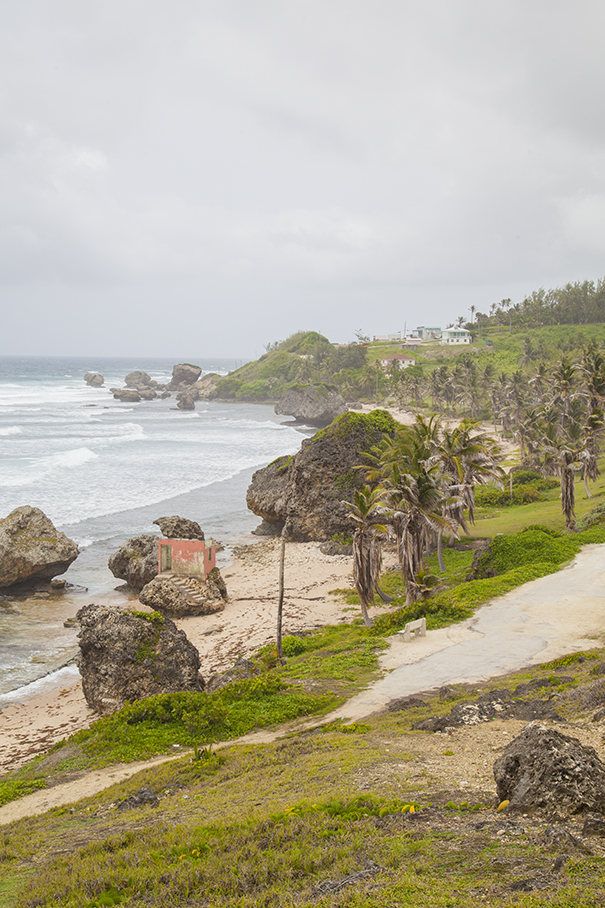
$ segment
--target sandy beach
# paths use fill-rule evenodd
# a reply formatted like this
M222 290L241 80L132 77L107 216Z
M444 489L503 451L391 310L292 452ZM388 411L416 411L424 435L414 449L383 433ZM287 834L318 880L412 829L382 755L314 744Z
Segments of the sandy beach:
M275 639L280 540L274 538L238 548L236 561L222 572L230 595L224 611L213 615L180 619L176 621L200 652L202 674L205 678L231 667L238 657L247 655ZM290 543L286 549L283 635L348 620L357 615L357 610L343 604L339 597L329 595L332 589L352 587L351 558L343 556L325 556L319 550L319 543ZM0 772L16 768L66 736L90 724L97 716L85 703L80 682L55 688L17 705L10 706L0 713ZM142 608L137 601L124 598L122 605Z

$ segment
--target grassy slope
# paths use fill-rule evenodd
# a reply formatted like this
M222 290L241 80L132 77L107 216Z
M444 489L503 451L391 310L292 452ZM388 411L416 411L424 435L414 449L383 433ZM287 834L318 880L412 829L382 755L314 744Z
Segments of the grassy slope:
M514 892L514 905L580 908L601 904L604 861L597 846L592 854L566 844L567 861L556 874L552 867L562 847L550 845L543 835L547 822L530 818L518 823L495 812L491 764L524 723L504 720L458 730L452 737L413 731L412 723L452 708L435 696L423 696L427 706L400 712L385 712L354 726L333 726L292 735L271 745L231 747L218 757L197 763L188 758L148 770L133 779L68 808L55 809L45 817L25 819L3 830L0 858L5 869L0 905L18 908L92 908L104 904L121 904L128 908L147 906L291 906L295 904L368 906L503 906L512 903L508 888L520 880L538 878L545 888L534 893ZM541 667L497 680L499 689L544 676L559 682L557 708L566 720L586 723L594 710L595 658ZM161 796L160 807L118 812L115 804L145 784ZM477 695L460 687L458 702ZM566 825L577 835L579 822L569 821ZM411 818L409 804L421 807Z

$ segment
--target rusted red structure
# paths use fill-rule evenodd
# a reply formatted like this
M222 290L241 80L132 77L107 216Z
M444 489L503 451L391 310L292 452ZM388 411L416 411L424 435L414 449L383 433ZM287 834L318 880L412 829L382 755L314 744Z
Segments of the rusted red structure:
M160 538L158 545L158 556L159 574L169 572L178 576L190 576L205 579L216 564L216 545L211 543L208 546L204 540L166 539Z

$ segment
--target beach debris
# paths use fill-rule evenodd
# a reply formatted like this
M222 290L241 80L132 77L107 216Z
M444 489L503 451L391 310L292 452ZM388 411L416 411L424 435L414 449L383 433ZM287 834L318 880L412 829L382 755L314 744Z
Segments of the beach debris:
M162 573L145 585L139 595L139 600L145 605L165 615L176 617L209 615L223 610L227 596L227 589L219 570L215 566L204 580L197 577L176 576L171 573Z
M204 687L204 681L199 672L200 658L197 650L171 620L155 612L133 612L91 604L79 609L77 616L81 629L78 636L80 652L77 662L82 679L83 692L89 706L101 714L108 714L121 707L128 701L133 701L159 694L183 691L201 691Z
M22 583L43 580L50 580L57 575L63 574L77 557L79 552L77 544L55 528L51 520L38 508L25 505L15 509L6 517L0 520L0 588L5 588Z
M87 372L84 377L85 382L92 387L101 387L104 383L104 379L103 375L99 373L95 373Z
M116 578L123 580L134 589L140 590L158 574L158 537L150 534L131 538L124 542L120 547L108 560L108 567Z
M506 812L536 813L548 816L566 816L589 812L602 813L605 809L605 767L594 748L584 745L577 739L532 722L521 734L507 745L502 756L494 764L493 768L499 801L510 800Z

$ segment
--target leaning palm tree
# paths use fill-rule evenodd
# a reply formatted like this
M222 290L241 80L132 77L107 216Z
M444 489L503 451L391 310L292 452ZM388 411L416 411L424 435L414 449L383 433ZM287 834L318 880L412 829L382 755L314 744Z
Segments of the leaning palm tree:
M386 489L386 500L392 511L390 522L396 537L400 565L403 579L406 585L406 605L409 605L416 595L416 577L423 564L431 539L442 529L456 535L456 522L443 513L451 501L443 494L438 466L427 467L423 463L414 474L403 472L397 485Z
M384 503L382 499L383 490L379 487L372 489L365 484L362 489L354 491L354 502L345 502L349 509L349 516L356 522L356 529L353 536L353 573L355 585L359 596L363 620L366 627L370 627L372 623L368 610L374 603L375 592L379 592L378 583L382 562L381 537L388 533L387 527L382 522L384 515Z

